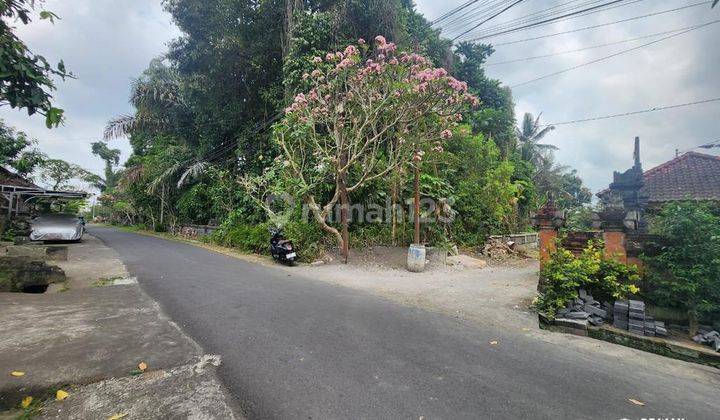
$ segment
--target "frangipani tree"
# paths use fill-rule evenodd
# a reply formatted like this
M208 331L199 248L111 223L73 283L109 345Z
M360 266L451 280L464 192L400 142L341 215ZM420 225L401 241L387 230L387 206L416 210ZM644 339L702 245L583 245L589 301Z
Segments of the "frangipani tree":
M442 150L443 140L453 137L452 130L462 118L460 113L469 107L479 105L478 98L467 93L467 84L450 77L445 69L432 67L431 61L419 54L398 53L396 45L378 35L373 49L363 39L341 51L327 53L325 57L313 57L314 69L302 76L308 88L297 96L286 110L284 119L275 126L274 138L280 150L273 173L279 170L284 176L286 190L303 200L322 229L334 235L346 259L348 251L348 220L349 194L371 181L386 176L401 166L413 162L418 165L424 154ZM341 204L341 231L330 225L327 220L337 202ZM242 182L251 189L252 180L246 179Z

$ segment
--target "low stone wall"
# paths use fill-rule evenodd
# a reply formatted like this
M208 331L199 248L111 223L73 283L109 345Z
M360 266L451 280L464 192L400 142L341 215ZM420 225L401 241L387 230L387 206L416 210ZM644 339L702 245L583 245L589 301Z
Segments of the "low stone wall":
M208 225L179 225L171 232L174 234L182 237L195 239L211 234L218 229L218 226Z
M705 365L720 368L720 353L698 346L689 345L679 342L657 337L641 336L609 326L594 327L578 320L559 320L549 319L540 313L539 318L540 329L557 332L589 337L676 359Z
M498 240L504 243L511 242L509 241L515 242L516 245L535 248L538 247L539 240L538 239L538 233L534 232L526 232L528 233L523 233L504 235L498 235L490 236L490 239Z

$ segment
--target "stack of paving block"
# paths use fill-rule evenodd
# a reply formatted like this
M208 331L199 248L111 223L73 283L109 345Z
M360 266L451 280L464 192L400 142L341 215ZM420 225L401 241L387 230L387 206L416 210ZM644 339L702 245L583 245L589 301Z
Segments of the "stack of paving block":
M629 300L629 315L628 330L632 333L639 335L645 335L645 306L644 302L640 301L633 300Z
M645 314L644 331L644 335L654 337L656 334L656 326L654 318L650 316L646 315Z
M613 326L619 329L626 330L638 335L656 337L654 336L667 337L667 331L664 322L655 320L654 318L645 314L645 302L634 300L617 300L613 306Z
M628 330L629 314L629 302L625 300L618 300L614 302L613 311L613 327L623 330Z

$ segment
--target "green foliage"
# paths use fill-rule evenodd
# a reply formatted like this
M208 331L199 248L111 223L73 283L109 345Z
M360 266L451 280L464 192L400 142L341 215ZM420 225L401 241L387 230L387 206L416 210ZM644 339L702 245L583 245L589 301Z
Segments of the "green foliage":
M44 162L47 157L36 148L30 148L37 143L34 139L29 138L23 131L17 131L13 128L6 125L2 119L0 119L0 166L9 167L13 168L20 176L26 176L33 172L36 167Z
M448 183L454 186L454 199L453 208L457 214L451 228L453 238L461 244L470 246L483 244L488 235L508 232L512 224L517 202L524 189L524 183L513 180L514 168L513 164L501 159L499 149L492 140L486 139L481 135L470 135L467 129L459 129L446 146L448 168L443 172Z
M229 221L224 224L209 237L209 241L221 245L235 248L247 252L262 254L269 254L270 235L269 231L270 223L250 224L233 221ZM292 241L296 248L300 261L309 262L313 261L323 252L325 235L317 224L298 221L291 221L284 227L283 232L286 238Z
M631 294L637 294L639 290L635 284L640 280L637 267L625 265L603 256L602 244L594 243L584 250L580 256L576 257L570 251L560 248L552 254L550 259L545 263L541 276L544 281L544 289L538 296L535 306L538 310L550 316L554 316L558 310L566 307L569 302L578 297L578 289L584 288L600 301L622 299Z
M54 68L43 56L32 53L24 42L17 37L13 23L18 21L27 26L31 21L31 13L37 1L33 0L1 0L0 5L0 106L8 104L13 108L25 108L29 115L39 113L46 117L46 126L50 128L60 124L63 117L63 110L52 106L52 97L49 92L55 89L52 77L58 77L64 79L73 75L67 71L62 60ZM59 17L50 11L41 11L39 17L53 22Z
M312 262L320 256L325 248L326 242L326 235L315 222L291 221L285 225L283 231L287 239L291 240L297 249L299 260L305 262ZM269 245L269 235L266 240Z
M593 208L589 206L578 206L576 207L572 207L567 211L565 229L569 231L587 231L592 229Z
M79 166L60 159L47 159L42 162L40 177L42 181L50 185L52 190L71 189L70 181L75 180L88 180L92 182L97 176L95 176Z
M237 248L243 251L264 254L268 253L270 236L267 224L252 225L244 224L225 224L210 237L212 241L221 245L230 247Z
M666 204L658 215L651 220L651 232L664 238L658 245L658 254L644 257L648 270L650 287L652 291L650 296L658 305L685 309L691 315L691 319L696 319L700 316L720 313L720 208L714 205L688 201Z
M178 220L198 223L231 221L236 224L255 224L267 221L262 206L237 185L238 178L255 178L262 174L274 183L267 185L272 193L287 192L298 198L310 190L295 176L280 180L287 158L276 159L283 151L271 137L268 120L280 114L297 92L309 92L315 81L308 76L318 67L311 59L365 39L370 47L378 34L397 42L399 50L411 50L430 58L434 66L444 68L457 79L468 81L468 92L480 98L481 108L462 114L470 133L457 132L444 153L428 153L422 163L421 194L447 204L428 216L438 218L445 211L456 213L452 223L425 224L422 237L434 243L458 242L477 246L490 234L523 229L537 203L533 164L519 156L515 129L514 106L510 90L484 73L484 62L494 51L489 45L462 43L456 47L434 30L409 0L307 0L292 3L303 6L287 20L285 0L246 2L234 0L165 0L163 4L183 34L170 44L168 54L153 61L134 84L130 99L136 110L133 115L119 117L108 124L107 137L130 134L133 154L122 173L120 187L106 191L109 207L118 219L157 225L163 213L166 224ZM398 204L412 198L412 176L407 167L365 182L349 193L351 204L382 204L395 191ZM320 207L332 200L336 183L326 164L305 145L297 150L303 161L317 169L309 180ZM348 168L349 185L362 181L362 164L375 163L375 168L388 167L389 148L398 133L389 131L375 152L361 154L366 160ZM359 239L356 243L387 243L389 238L388 227L359 223L349 228ZM315 134L328 134L302 121L291 121L284 131L306 142ZM397 239L402 242L408 239L413 227L406 222L397 225ZM362 111L347 100L346 115L362 115ZM336 64L324 61L319 67L326 77ZM422 133L437 125L439 118L418 129ZM408 84L398 79L392 89L406 89ZM350 123L343 126L350 133Z
M120 155L121 151L118 149L111 149L106 142L100 141L91 144L92 149L92 153L102 159L105 163L105 173L104 179L98 178L95 183L95 186L102 191L114 188L117 184L120 174L113 169L119 164Z

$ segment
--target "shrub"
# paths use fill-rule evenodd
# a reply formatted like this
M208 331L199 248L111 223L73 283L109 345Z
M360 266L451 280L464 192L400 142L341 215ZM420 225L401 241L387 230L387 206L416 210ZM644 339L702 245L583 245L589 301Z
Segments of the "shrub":
M252 224L233 222L226 222L221 227L208 237L207 241L224 246L235 248L247 252L262 254L269 254L270 234L269 229L270 223ZM325 235L323 231L315 224L298 221L288 222L283 231L286 238L292 241L296 248L300 261L310 262L316 259L323 251Z
M697 331L698 318L714 314L720 311L720 219L717 206L693 202L680 202L666 205L651 222L651 232L661 236L663 240L658 245L658 255L643 257L649 272L648 283L654 291L649 295L658 305L679 308L687 311L691 325L691 333Z
M290 221L284 228L284 233L287 239L291 240L297 249L299 260L305 262L312 262L320 256L325 248L326 233L316 223L312 223L300 221Z
M638 293L639 289L634 285L640 280L637 267L625 265L604 257L600 243L591 243L577 258L568 250L561 248L554 252L546 263L541 273L541 277L545 280L545 285L535 304L537 310L553 317L558 310L567 306L569 302L578 297L578 289L584 288L600 300L612 300L625 298L630 294Z
M262 224L252 225L239 223L237 224L225 224L212 234L210 238L211 242L230 247L237 248L243 251L256 253L267 254L269 249L269 232L267 224Z

